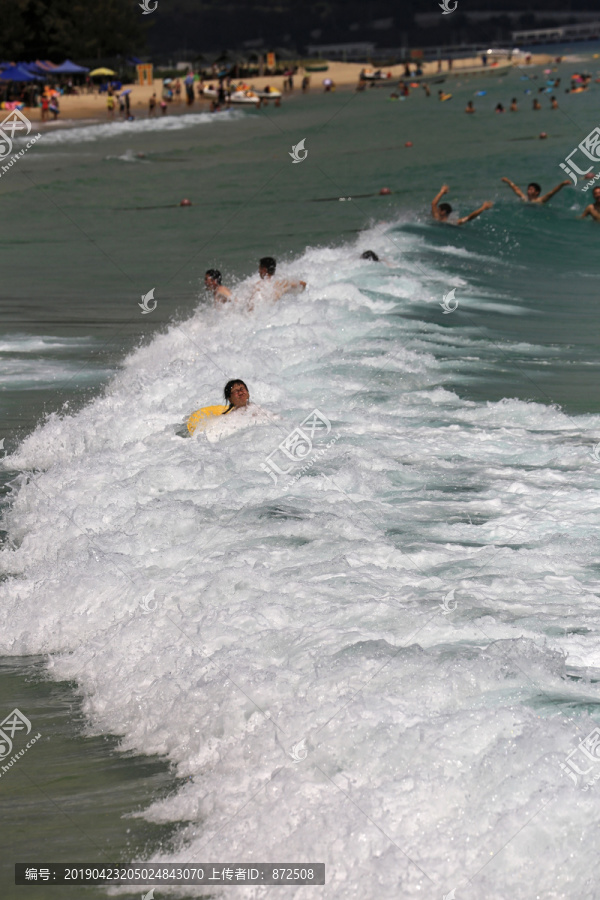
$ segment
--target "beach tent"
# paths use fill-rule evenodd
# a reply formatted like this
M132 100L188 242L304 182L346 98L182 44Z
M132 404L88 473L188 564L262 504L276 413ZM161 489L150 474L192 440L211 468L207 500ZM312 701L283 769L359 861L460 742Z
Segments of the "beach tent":
M36 71L41 74L51 74L55 68L55 64L47 60L36 60L35 62L27 64L28 68L32 71Z
M24 68L14 65L3 70L0 74L0 80L4 81L19 82L27 82L35 80L37 76L31 73Z
M114 71L104 67L99 68L95 69L89 73L91 77L96 76L113 76L116 74Z
M86 74L89 72L89 68L78 65L67 59L61 64L56 66L52 71L57 74Z

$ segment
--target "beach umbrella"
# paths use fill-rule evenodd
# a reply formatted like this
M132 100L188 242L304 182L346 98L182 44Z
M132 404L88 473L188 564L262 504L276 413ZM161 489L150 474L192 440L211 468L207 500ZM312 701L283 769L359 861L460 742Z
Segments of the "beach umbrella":
M81 74L88 73L89 69L87 67L79 66L68 59L54 68L53 72L61 74Z
M37 77L26 70L18 66L11 66L8 68L4 69L0 75L0 80L6 81L19 82L33 81Z
M90 76L113 76L117 74L113 71L105 67L101 67L89 72Z

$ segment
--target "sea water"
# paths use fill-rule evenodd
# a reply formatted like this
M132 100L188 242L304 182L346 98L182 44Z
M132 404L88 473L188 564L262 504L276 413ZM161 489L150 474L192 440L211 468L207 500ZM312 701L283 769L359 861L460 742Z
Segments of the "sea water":
M6 288L15 303L6 330L5 412L18 438L9 439L1 617L3 654L46 657L48 677L77 684L83 712L82 736L116 735L122 753L159 755L178 779L166 797L149 785L142 821L177 831L148 851L147 859L170 861L326 862L325 897L517 898L595 896L597 808L594 739L578 748L598 722L598 441L595 222L576 222L588 195L569 188L543 208L524 208L499 178L542 181L545 190L562 179L558 164L596 124L590 96L559 98L569 111L493 115L494 104L523 90L519 72L453 86L453 106L417 93L403 103L377 91L302 98L281 108L183 128L109 137L42 147L4 198L21 209ZM220 402L223 384L231 377L244 378L261 415L233 414L225 433L185 435L185 419L195 408ZM257 257L277 254L281 277L307 280L307 290L273 301L263 291L248 310ZM445 179L461 215L491 198L496 208L461 229L430 224L427 206ZM223 270L240 302L215 309L199 290L203 271L214 264ZM49 263L23 276L24 244ZM301 166L285 156L304 136L309 154ZM136 304L153 286L159 307L145 316ZM462 107L484 83L476 117L463 116ZM168 889L174 897L199 897L206 888ZM309 888L284 887L281 898L308 896ZM264 896L264 888L237 887L239 896ZM378 253L379 264L359 258L365 248ZM182 196L192 196L193 208L176 207Z

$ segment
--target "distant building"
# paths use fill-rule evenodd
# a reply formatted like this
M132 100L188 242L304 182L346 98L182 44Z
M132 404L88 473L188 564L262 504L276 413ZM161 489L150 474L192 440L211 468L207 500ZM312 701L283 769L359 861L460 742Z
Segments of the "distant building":
M308 57L328 58L327 59L347 61L366 61L375 49L376 44L368 42L357 42L353 43L321 44L308 45L307 50Z
M512 43L517 44L539 44L556 43L573 40L587 40L600 38L600 21L583 24L540 29L516 31L512 32Z

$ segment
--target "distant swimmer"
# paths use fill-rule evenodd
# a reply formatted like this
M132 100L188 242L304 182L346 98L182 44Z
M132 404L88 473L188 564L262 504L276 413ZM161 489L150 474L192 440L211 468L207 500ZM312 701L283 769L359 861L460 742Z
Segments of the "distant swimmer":
M533 101L533 111L537 111L541 110L541 105L538 99L536 97Z
M187 421L187 428L192 435L200 423L207 419L217 416L225 415L247 407L249 403L249 392L245 383L239 379L233 379L226 384L224 390L224 397L227 405L217 405L202 408L191 414Z
M495 112L498 113L504 113L505 111L503 106L502 103L498 103L495 109Z
M476 112L475 107L474 109L473 101L469 100L465 109L465 113L470 114L472 114Z
M297 281L290 281L283 279L277 279L273 280L276 270L276 260L271 257L262 257L259 262L259 275L262 282L270 283L272 290L272 298L277 300L286 293L298 293L304 291L306 287L306 282L301 280ZM253 296L262 289L260 282L253 291Z
M439 101L444 102L452 98L452 94L450 93L446 93L440 89L439 91L438 89L438 97Z
M518 111L518 107L517 98L513 98L511 101L510 108L510 112L514 112Z
M554 95L551 98L551 109L554 110L559 109L559 107L557 99Z
M361 259L364 259L374 261L379 261L379 257L374 251L370 250L365 250L361 255Z
M593 188L593 194L594 202L588 205L580 218L584 218L590 215L595 221L600 221L600 187L598 186Z
M504 176L501 180L509 185L521 200L526 202L543 204L549 201L563 187L571 184L571 180L564 180L546 194L541 197L541 186L536 183L530 183L527 188L527 195L524 194L522 190L509 179Z
M222 285L222 276L220 271L215 269L208 269L205 274L205 286L207 290L212 292L216 303L225 303L232 299L233 296L231 291L226 287Z
M452 206L448 203L438 203L442 196L449 192L449 186L443 185L431 204L431 211L434 218L438 221L453 224L462 225L478 216L485 210L492 208L493 204L491 201L484 202L481 207L464 217L459 218L454 224L448 221L449 217L452 212Z

